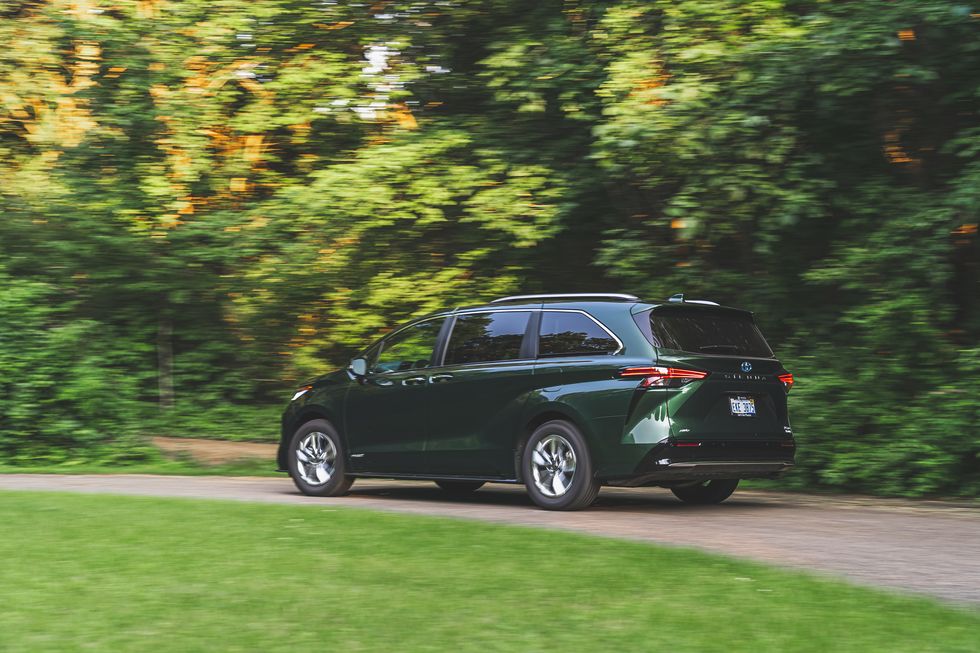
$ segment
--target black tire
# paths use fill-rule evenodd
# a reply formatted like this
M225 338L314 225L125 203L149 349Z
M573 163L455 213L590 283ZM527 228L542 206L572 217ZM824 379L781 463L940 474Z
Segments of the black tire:
M343 495L348 491L354 479L346 474L347 465L345 448L341 437L334 427L326 420L318 419L307 422L298 428L290 440L287 456L289 474L297 488L305 495L323 497ZM324 482L315 484L306 479L315 476L310 467L300 470L300 461L297 452L303 442L313 434L321 434L329 440L333 447L333 456L332 471ZM314 437L316 441L323 442L322 438ZM329 445L319 448L329 450ZM308 453L309 449L304 449L304 453Z
M721 503L733 493L738 486L739 480L719 480L710 480L690 485L670 488L674 495L681 500L687 503L704 505Z
M525 445L521 460L522 476L529 495L539 507L550 510L579 510L589 506L595 501L601 484L594 478L594 469L587 443L577 428L571 423L561 420L555 420L543 424L535 430ZM568 481L565 491L556 496L550 496L537 487L539 482L555 491L553 484L548 482L549 477L553 482L555 473L540 472L541 466L534 461L534 453L538 444L556 435L569 446L574 454L574 472L569 475L565 473L562 478ZM536 478L534 466L538 466L539 474Z
M451 480L438 480L434 483L448 493L463 495L473 493L484 485L485 481Z

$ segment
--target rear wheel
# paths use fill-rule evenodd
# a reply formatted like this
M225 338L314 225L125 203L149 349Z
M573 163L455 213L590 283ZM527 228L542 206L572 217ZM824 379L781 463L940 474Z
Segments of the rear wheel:
M313 420L302 425L295 433L290 442L288 454L288 469L296 487L306 495L323 497L341 495L348 492L354 478L346 475L346 456L342 441L336 429L326 420Z
M447 492L454 494L469 494L476 491L486 483L483 481L449 480L439 480L434 482L442 489Z
M674 487L670 489L676 497L687 503L704 505L721 503L733 493L739 483L739 479L729 480L716 479L683 486Z
M577 428L568 422L557 420L543 424L533 432L525 447L522 458L522 475L529 495L538 506L552 510L576 510L586 508L596 500L600 485L595 478L590 454L585 440Z

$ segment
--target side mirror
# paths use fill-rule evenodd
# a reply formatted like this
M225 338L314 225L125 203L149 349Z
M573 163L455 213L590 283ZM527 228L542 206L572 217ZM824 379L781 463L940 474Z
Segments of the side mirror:
M360 377L366 376L367 372L367 361L363 358L358 357L351 360L349 368L354 375Z

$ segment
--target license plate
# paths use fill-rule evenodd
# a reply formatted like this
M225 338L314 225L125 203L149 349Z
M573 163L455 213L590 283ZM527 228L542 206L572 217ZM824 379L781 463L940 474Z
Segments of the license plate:
M754 398L748 397L729 397L730 405L731 415L738 417L754 417L756 414L756 410Z

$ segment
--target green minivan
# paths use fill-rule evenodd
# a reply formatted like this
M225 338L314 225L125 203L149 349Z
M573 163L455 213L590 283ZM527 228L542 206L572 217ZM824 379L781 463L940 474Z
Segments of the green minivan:
M523 483L533 501L543 509L572 510L590 506L602 486L662 486L688 503L719 503L732 494L741 478L773 478L794 466L795 443L787 412L787 396L794 379L775 357L749 312L677 295L663 302L646 302L627 294L567 294L504 297L488 304L439 312L403 325L362 352L345 369L329 373L298 389L283 415L278 464L305 495L333 496L345 493L357 477L431 480L449 493L471 493L487 482Z

